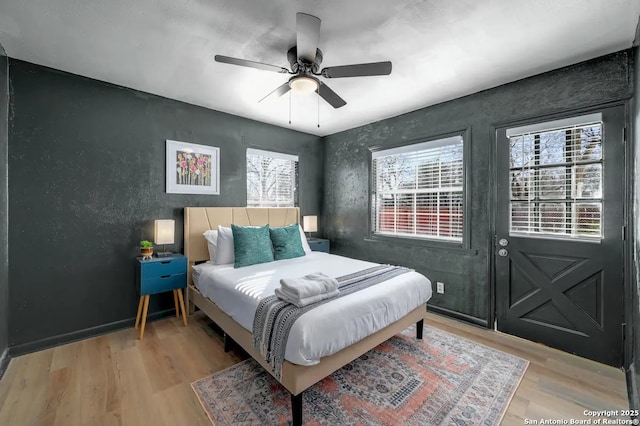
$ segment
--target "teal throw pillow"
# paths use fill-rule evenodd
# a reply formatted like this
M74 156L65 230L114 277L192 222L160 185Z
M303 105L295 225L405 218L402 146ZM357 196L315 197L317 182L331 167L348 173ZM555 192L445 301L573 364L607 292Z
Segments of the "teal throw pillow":
M274 260L269 231L269 226L253 227L238 226L231 224L234 241L234 256L235 254L234 268L238 268L255 264L270 262Z
M275 260L289 259L304 256L305 254L301 241L301 238L298 224L276 228L270 228L269 231L272 244L273 244Z

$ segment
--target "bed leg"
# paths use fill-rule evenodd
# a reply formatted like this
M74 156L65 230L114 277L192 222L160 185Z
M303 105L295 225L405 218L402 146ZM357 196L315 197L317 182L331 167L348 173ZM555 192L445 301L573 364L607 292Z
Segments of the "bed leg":
M303 417L302 413L303 405L303 394L302 392L297 395L291 394L292 414L292 426L302 426L303 422Z
M416 323L416 336L417 340L423 340L423 336L424 318Z
M184 292L184 300L186 311L186 315L191 315L195 313L195 306L191 301L189 295L189 288L187 287Z

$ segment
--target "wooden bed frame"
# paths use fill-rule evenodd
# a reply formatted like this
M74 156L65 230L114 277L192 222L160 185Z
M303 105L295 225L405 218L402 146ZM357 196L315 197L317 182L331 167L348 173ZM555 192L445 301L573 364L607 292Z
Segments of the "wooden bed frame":
M192 277L192 266L197 263L208 260L209 256L207 245L203 233L210 229L217 229L218 225L227 226L234 224L244 226L258 226L267 224L276 227L299 223L300 216L298 208L251 208L205 207L185 207L184 212L184 251L188 261L188 288L185 296L188 312L193 313L193 304L200 309L220 327L228 335L271 374L271 367L253 347L252 334L227 315L213 302L201 294L193 284ZM422 339L423 322L426 309L426 305L412 311L404 317L381 330L334 354L321 359L319 364L311 366L303 366L291 363L285 360L279 382L291 393L293 425L302 425L302 392L324 378L413 324L417 323L417 338Z

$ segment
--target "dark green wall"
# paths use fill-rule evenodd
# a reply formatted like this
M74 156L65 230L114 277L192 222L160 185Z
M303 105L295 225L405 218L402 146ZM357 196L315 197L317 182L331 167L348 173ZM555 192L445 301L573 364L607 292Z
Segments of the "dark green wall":
M170 247L173 251L182 252L183 206L246 206L246 147L251 146L299 154L301 214L317 214L321 208L323 151L320 138L289 130L10 59L9 70L11 88L9 146L9 215L11 223L9 230L10 325L9 334L12 353L19 353L131 324L137 307L134 279L134 262L140 239L153 239L153 219L172 218L176 220L176 246ZM221 196L202 196L165 193L165 139L170 139L220 147L221 163ZM150 309L152 313L172 306L171 296L152 298Z
M326 229L325 236L331 239L333 252L358 258L401 264L414 268L434 281L444 281L446 290L444 295L435 294L430 303L470 320L482 323L489 320L490 268L493 199L492 164L494 137L493 127L517 120L557 113L630 97L631 93L629 52L620 52L573 66L546 73L440 104L325 137L325 198L323 208ZM471 251L457 251L410 246L401 242L385 243L366 241L367 232L369 192L369 148L377 146L385 147L408 141L436 136L469 128L470 138L464 142L470 145L470 184L466 195L471 198L471 209L465 213L465 220L471 223L470 242Z
M8 73L8 60L1 44L0 47L0 378L9 359L6 352L8 344L8 321L9 317L8 306L8 193L7 161L8 141L8 104L9 96Z
M630 52L621 52L326 137L324 143L316 137L18 61L9 60L11 90L9 142L9 259L8 278L1 283L11 282L9 344L15 354L130 325L137 305L134 284L134 260L139 239L152 238L152 220L160 217L176 219L176 251L182 251L182 208L187 205L245 206L245 148L251 146L300 154L300 204L303 215L321 212L325 227L320 233L332 240L332 252L377 261L404 264L446 283L446 295L432 298L433 305L482 321L488 319L491 238L493 127L508 122L591 106L631 96ZM368 211L369 147L384 146L469 129L471 210L465 216L471 222L470 251L455 251L366 241ZM166 138L221 147L221 196L176 195L164 193L164 158ZM172 305L170 298L155 297L150 312L161 312ZM0 119L0 179L8 163L2 149L2 124ZM0 223L6 220L6 194L0 202ZM7 269L0 250L0 279ZM7 252L6 231L0 249ZM4 293L0 287L0 311Z

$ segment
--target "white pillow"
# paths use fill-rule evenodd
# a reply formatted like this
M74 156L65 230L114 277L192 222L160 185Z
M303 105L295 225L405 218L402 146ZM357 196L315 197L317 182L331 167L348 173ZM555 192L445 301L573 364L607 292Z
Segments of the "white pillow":
M216 230L208 230L202 234L207 241L207 245L211 262L216 264L217 253L218 231Z
M302 247L305 254L308 254L312 252L309 245L305 234L300 224L298 224L299 226L299 231L301 238Z
M234 243L232 229L229 227L218 226L217 248L216 253L216 259L215 263L219 265L228 264L233 264L235 260L234 251Z

